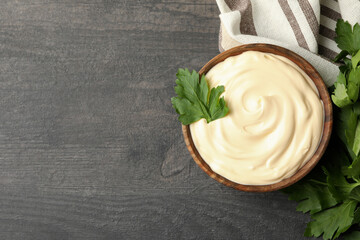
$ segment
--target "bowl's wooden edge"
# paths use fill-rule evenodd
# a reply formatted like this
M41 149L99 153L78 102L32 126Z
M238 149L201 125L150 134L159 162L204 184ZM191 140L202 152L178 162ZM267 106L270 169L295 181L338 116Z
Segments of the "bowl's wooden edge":
M207 173L211 177L217 181L227 186L240 190L250 192L268 192L278 190L294 184L305 176L314 168L321 158L325 151L330 139L333 125L332 104L326 87L320 75L314 67L303 58L290 50L275 45L265 44L247 44L230 49L216 56L207 63L199 72L200 75L205 74L214 66L218 63L223 61L228 57L238 55L246 51L257 51L275 54L286 57L295 63L304 71L308 74L315 84L319 92L320 97L324 104L325 114L323 134L317 150L309 161L292 176L277 183L268 185L244 185L233 182L214 172L202 158L196 148L192 139L190 129L188 125L183 125L182 130L187 148L195 162L199 165L201 169Z

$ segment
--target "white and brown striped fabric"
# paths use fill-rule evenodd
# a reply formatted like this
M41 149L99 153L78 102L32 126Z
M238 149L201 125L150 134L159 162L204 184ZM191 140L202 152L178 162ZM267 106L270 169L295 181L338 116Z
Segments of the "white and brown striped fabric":
M327 59L333 59L339 51L334 41L336 21L340 18L347 20L352 24L360 21L360 0L242 0L216 0L220 10L221 27L219 37L219 50L223 51L235 46L248 43L267 43L279 45L290 49L301 55L311 63L319 72L328 86L331 86L336 79L338 72L337 66Z

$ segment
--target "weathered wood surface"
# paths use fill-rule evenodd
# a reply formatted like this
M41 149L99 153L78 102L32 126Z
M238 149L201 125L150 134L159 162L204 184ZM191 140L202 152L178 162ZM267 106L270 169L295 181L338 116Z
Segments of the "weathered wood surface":
M231 239L303 239L305 224L309 217L295 211L296 204L287 200L280 191L266 194L240 192L224 186L207 176L193 161L185 146L179 122L169 100L173 95L174 75L179 67L198 69L217 53L217 35L219 26L218 11L214 0L189 1L131 0L126 1L96 0L79 1L75 0L0 0L0 239Z

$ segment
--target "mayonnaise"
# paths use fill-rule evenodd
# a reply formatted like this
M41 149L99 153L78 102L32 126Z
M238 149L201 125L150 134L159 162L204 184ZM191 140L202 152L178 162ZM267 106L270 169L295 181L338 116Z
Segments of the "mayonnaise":
M213 171L234 182L247 185L266 185L275 183L291 176L309 160L315 152L319 144L322 134L324 118L323 106L316 87L308 75L289 59L277 55L253 51L247 51L238 56L230 57L215 66L205 75L210 87L215 87L223 84L225 88L223 95L230 111L226 117L213 121L207 124L205 118L190 125L191 135L198 152Z

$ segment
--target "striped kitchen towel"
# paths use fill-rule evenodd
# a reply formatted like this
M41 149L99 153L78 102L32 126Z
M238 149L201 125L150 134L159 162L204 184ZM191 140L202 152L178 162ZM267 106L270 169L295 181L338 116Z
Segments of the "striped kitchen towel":
M327 86L332 86L338 73L338 67L330 61L340 52L334 40L335 34L336 19L342 18L350 22L352 25L360 21L360 0L256 0L216 0L220 11L221 26L219 36L219 50L223 51L238 45L249 43L266 43L278 45L292 50L307 59L319 72L322 76Z

